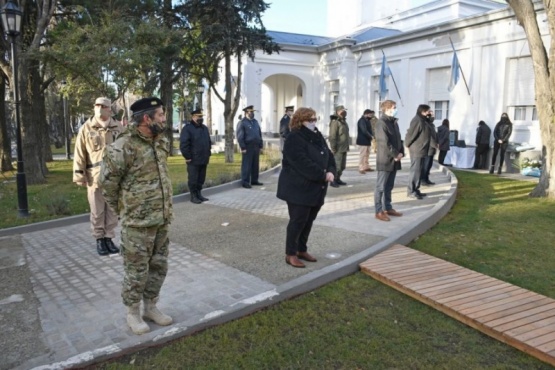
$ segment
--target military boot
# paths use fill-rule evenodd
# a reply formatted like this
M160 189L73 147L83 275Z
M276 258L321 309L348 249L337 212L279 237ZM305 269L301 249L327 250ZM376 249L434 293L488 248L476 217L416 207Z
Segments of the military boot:
M190 192L190 201L195 204L200 204L202 203L201 198L200 200L197 194L197 191L193 190L191 191Z
M500 175L502 172L502 168L500 165L498 168L497 174Z
M203 202L208 201L209 199L203 196L202 196L200 188L197 192L197 197Z
M495 166L493 165L491 166L490 167L489 173L492 174L494 173L494 170Z
M150 330L149 326L145 323L141 316L140 311L140 302L139 302L127 307L127 323L134 334L140 335L149 332Z
M144 312L143 317L152 321L159 325L164 326L170 325L173 321L171 317L163 313L157 308L156 304L157 300L155 299L150 300L148 299L144 299Z
M97 253L101 256L105 256L109 254L109 249L108 251L107 246L104 238L100 238L96 240Z
M106 246L106 247L110 254L118 254L120 251L118 247L114 244L111 238L104 237L106 238L104 238Z

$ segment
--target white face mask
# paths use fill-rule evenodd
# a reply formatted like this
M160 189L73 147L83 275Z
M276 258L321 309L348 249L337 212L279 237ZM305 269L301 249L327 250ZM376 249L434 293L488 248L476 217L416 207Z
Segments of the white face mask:
M307 128L313 131L315 131L316 127L316 123L314 122L307 122L306 125Z
M398 112L399 111L395 108L391 110L389 115L392 117L396 117L396 116Z

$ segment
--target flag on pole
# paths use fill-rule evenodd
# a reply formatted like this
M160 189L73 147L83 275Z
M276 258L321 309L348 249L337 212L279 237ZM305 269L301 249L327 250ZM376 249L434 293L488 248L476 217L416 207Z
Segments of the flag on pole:
M379 94L380 100L384 100L387 90L386 77L391 75L391 71L387 64L387 60L386 59L385 54L383 54L381 70L379 81Z
M451 75L448 90L450 93L454 88L457 83L458 83L460 76L460 65L459 63L457 54L455 50L453 50L453 57L451 69Z

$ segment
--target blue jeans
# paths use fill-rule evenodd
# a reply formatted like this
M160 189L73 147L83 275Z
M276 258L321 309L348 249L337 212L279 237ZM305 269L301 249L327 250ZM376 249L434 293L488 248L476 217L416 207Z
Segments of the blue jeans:
M391 198L392 189L394 188L395 179L397 170L392 171L377 171L377 178L375 190L374 194L375 210L376 213L379 213L383 211L387 211L392 209Z

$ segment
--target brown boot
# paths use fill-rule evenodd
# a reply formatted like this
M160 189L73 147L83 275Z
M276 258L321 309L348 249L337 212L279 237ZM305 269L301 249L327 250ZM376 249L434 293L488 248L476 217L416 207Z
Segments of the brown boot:
M287 264L297 268L304 268L305 266L298 258L297 256L291 255L287 255L285 259Z
M392 216L401 217L403 214L399 212L398 212L394 209L390 209L392 210L387 210L386 213L387 215Z

